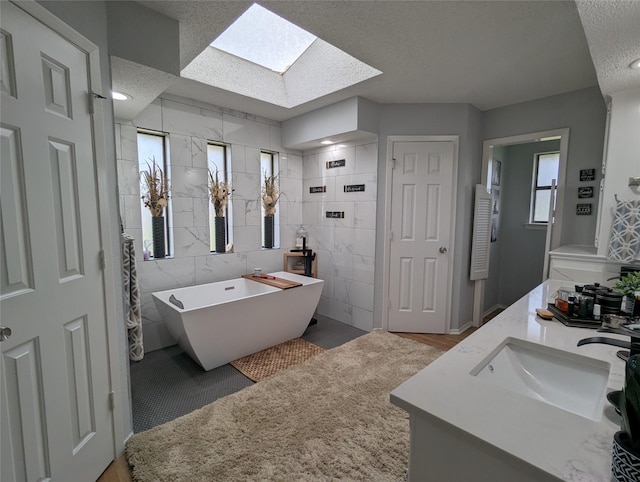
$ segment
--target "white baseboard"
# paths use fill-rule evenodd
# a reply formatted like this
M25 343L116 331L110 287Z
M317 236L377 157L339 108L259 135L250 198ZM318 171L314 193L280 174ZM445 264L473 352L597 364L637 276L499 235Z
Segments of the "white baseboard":
M457 335L461 334L468 329L472 327L472 321L470 321L466 323L466 324L459 328L450 330L449 334L453 335Z
M497 304L484 311L482 315L483 318L495 311L499 309L502 310L506 309L508 307L507 305Z

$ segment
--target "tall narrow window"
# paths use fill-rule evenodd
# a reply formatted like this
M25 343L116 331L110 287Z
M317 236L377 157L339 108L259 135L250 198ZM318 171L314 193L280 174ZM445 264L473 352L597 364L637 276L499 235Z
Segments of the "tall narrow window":
M153 168L154 165L161 170L163 175L169 179L169 172L166 153L166 137L164 134L150 131L138 131L137 137L138 153L138 160L139 172L148 171ZM171 252L171 244L170 233L168 228L169 224L170 210L168 205L161 204L160 212L153 213L163 217L163 223L162 230L164 233L164 253L160 255L154 252L153 234L152 210L145 206L145 200L141 198L142 226L142 235L144 254L145 258L152 257L163 257ZM141 181L141 194L144 195L148 193L148 187L141 173L140 179Z
M547 223L549 216L549 210L551 199L551 188L552 180L556 180L557 184L559 165L559 152L552 152L548 153L535 154L534 165L534 171L532 191L531 216L530 223Z
M222 253L226 252L226 246L233 242L232 223L231 182L231 170L230 163L229 146L224 144L209 143L207 148L208 168L211 175L209 182L210 189L213 182L217 181L220 188L226 189L226 202L221 197L223 194L219 189L218 194L218 211L216 214L216 205L212 203L210 196L209 209L210 243L210 251L215 252ZM224 225L224 230L216 230L216 223ZM224 219L216 220L216 217Z
M272 219L268 224L266 219L262 224L262 246L268 248L275 248L279 247L279 206L278 204L280 192L280 186L278 172L278 162L277 155L272 152L261 151L260 155L261 169L261 181L262 207L263 219L272 215ZM265 182L268 179L274 180L276 188L276 197L274 209L276 213L268 212L265 206L264 198ZM267 232L267 227L272 224L273 230L271 238Z

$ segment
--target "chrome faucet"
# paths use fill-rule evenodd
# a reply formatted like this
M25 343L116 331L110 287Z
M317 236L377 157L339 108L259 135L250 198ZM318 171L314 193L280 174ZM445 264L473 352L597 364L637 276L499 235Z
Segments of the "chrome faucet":
M630 341L621 340L607 337L590 337L579 340L577 346L594 343L605 344L627 349L618 351L616 355L626 362L630 356L640 354L640 337L638 337L636 332L622 327L615 328L605 327L601 327L596 331L603 333L615 333L630 336Z

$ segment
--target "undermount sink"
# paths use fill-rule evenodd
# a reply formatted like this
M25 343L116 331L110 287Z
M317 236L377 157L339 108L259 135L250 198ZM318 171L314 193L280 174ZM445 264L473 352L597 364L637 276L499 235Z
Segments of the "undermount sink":
M595 421L600 420L605 399L610 366L607 362L545 346L512 337L508 337L479 364L471 371L471 375L508 390L543 402Z

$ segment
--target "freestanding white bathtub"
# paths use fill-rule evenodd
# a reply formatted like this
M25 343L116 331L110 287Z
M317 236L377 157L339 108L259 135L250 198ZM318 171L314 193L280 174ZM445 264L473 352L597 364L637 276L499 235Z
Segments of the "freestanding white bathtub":
M168 329L181 348L207 371L245 356L301 336L311 320L320 298L324 281L286 272L276 272L269 275L302 283L302 286L282 290L253 280L242 278L152 293L155 304ZM169 301L172 296L182 304L184 309Z

